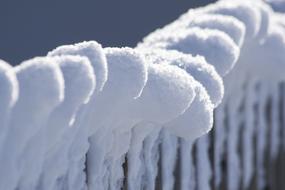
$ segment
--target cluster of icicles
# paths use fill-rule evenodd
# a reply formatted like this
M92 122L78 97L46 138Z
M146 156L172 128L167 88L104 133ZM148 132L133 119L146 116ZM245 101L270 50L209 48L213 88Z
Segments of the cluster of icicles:
M249 187L254 172L257 172L258 189L263 189L266 184L264 165L266 145L270 143L270 154L273 160L278 153L281 142L279 113L280 85L285 79L285 22L281 14L277 14L262 1L231 1L223 0L202 8L190 10L172 23L150 34L135 48L103 48L95 41L61 46L48 53L46 57L39 57L26 61L13 68L2 60L0 64L0 190L108 190L118 190L123 187L129 190L155 190L158 184L164 190L179 189L183 190L219 188L223 177L227 176L227 189L234 190ZM209 132L213 125L213 111L219 105L215 115L215 129L214 138L204 134ZM270 122L266 121L267 100L271 99ZM221 165L224 154L227 154L228 171L223 171ZM257 154L257 167L254 160L254 138L256 138ZM210 162L209 145L213 148L214 162ZM242 153L239 149L239 138L242 138ZM271 139L267 137L267 131L270 124ZM194 145L197 151L192 153ZM213 178L214 184L209 183Z

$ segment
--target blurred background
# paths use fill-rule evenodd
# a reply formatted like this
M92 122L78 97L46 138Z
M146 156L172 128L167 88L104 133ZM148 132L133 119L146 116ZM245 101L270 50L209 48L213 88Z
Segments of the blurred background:
M176 19L180 15L185 12L190 8L202 6L215 1L216 0L79 0L51 0L47 1L39 0L25 0L21 1L11 0L1 0L0 5L0 21L1 25L0 46L0 58L14 65L18 64L22 61L37 56L45 55L50 50L60 45L66 44L70 44L87 40L96 40L104 46L115 46L119 47L126 46L134 46L145 36L156 29L165 25Z

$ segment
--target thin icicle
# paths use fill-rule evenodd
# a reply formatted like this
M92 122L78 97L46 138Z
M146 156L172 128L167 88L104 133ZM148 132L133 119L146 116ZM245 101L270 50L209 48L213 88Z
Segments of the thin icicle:
M110 156L112 160L111 173L112 186L119 187L115 184L121 184L123 179L122 162L129 148L131 136L130 132L135 123L138 123L143 128L141 133L147 133L147 123L153 123L159 126L167 127L164 124L172 121L180 115L184 113L186 109L188 109L192 102L194 97L193 81L195 80L184 71L175 66L169 65L163 65L153 64L149 65L148 76L148 80L140 97L135 100L133 105L129 105L129 113L122 118L128 118L123 121L124 125L116 124L113 131L114 137L113 147ZM137 139L141 137L134 136ZM134 133L131 135L139 135ZM152 106L156 104L156 107ZM131 178L136 176L130 176ZM159 95L163 94L163 96ZM125 126L129 125L129 127Z
M91 147L87 146L85 152L89 147L88 158L88 186L92 189L107 189L110 181L106 185L104 182L102 187L98 187L95 181L99 180L103 182L103 178L108 178L109 172L107 169L113 161L121 159L121 151L125 151L120 149L113 151L113 145L124 148L128 147L130 135L120 141L115 141L114 130L124 129L129 126L129 122L135 119L128 115L130 106L141 94L147 80L147 68L144 61L135 50L128 48L108 48L103 52L105 52L107 59L109 71L109 77L102 92L98 95L96 100L97 106L94 103L95 108L93 114L95 115L90 115L90 120L86 121L86 124L90 126L89 133L91 135ZM113 181L112 186L116 186L116 180L121 178L121 168L116 167L117 170L111 170L110 172L116 173L112 180ZM75 141L74 146L78 151L82 151L81 155L84 156L81 148L80 148ZM73 159L77 160L78 158Z
M241 175L240 164L238 149L239 131L240 129L239 112L238 110L241 102L240 101L241 97L237 97L242 95L235 94L237 95L232 94L229 101L228 110L228 122L227 153L227 172L228 178L227 189L234 190L238 190L239 188Z
M160 128L156 128L144 141L143 146L143 158L145 165L145 172L144 176L145 182L143 182L143 189L150 190L155 190L156 186L156 180L158 172L159 151L159 145L161 141L160 137L160 133L161 129Z
M242 174L243 180L243 188L246 189L249 187L253 175L254 167L254 141L253 143L255 128L255 122L254 124L255 116L255 110L254 110L256 95L257 95L255 91L255 82L251 80L251 81L247 83L246 89L245 92L244 107L245 111L244 110L245 118L244 116L245 121L244 126L242 137L243 141L242 146L243 146L242 150L243 150L242 156L243 156L242 160L243 164L243 171L242 169L243 175Z
M127 154L128 164L128 180L127 178L128 184L128 189L135 189L139 190L142 189L142 178L145 171L145 164L142 159L143 153L142 151L143 147L143 143L144 139L156 128L151 124L147 124L142 127L143 126L137 126L133 128L131 143L130 148Z
M194 190L196 186L195 175L195 168L193 164L193 156L192 152L193 146L193 141L182 139L181 138L180 145L180 155L181 169L180 167L181 173L181 190Z
M258 167L257 174L257 185L258 189L264 189L266 185L265 166L265 152L267 141L268 143L267 136L267 132L266 113L266 109L268 98L269 92L266 84L263 84L259 83L258 93L259 95L257 101L258 108L257 115L258 113L257 128L257 169Z
M222 164L223 156L225 152L225 141L226 137L225 130L225 119L226 115L225 110L225 106L223 102L222 102L219 107L215 110L215 115L214 113L215 119L214 138L215 139L214 146L214 176L215 176L214 180L215 188L219 189L220 184L221 185L223 173L221 165Z
M174 181L175 183L174 172L175 168L177 159L177 142L178 144L177 137L176 137L170 134L167 130L163 130L162 133L162 189L165 190L173 190L174 188Z
M280 112L279 105L279 100L280 102L279 93L279 83L275 82L277 83L271 83L269 84L269 88L271 96L271 110L270 114L271 116L271 122L270 127L271 125L270 132L270 157L271 161L274 161L276 158L278 154L280 143L280 129L279 110Z
M282 107L283 115L282 113L283 121L283 122L281 126L282 126L283 136L283 143L282 141L283 147L283 152L285 152L285 118L284 120L285 116L285 83L283 83L283 89L281 95L282 93L282 103L283 103Z
M211 189L210 182L212 175L210 160L209 155L209 136L206 134L198 139L197 142L197 177L197 183L198 189L205 190L209 190Z

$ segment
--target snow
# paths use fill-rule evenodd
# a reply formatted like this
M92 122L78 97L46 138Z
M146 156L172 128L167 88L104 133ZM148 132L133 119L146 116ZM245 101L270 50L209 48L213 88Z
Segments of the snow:
M180 144L180 154L181 168L180 166L181 172L181 181L180 179L181 186L181 190L191 190L195 189L196 184L195 177L195 169L193 161L193 150L192 152L194 142L189 140L181 139Z
M219 30L224 32L231 37L236 44L240 47L242 46L245 33L245 27L241 21L232 16L219 15L211 14L204 14L190 22L187 27L197 27L205 29L214 29Z
M259 11L258 10L257 6L253 6L255 5L250 3L252 2L240 1L234 1L222 0L217 2L217 4L213 4L204 8L201 8L201 11L204 12L208 13L226 15L235 17L241 21L242 22L243 22L246 28L246 38L252 38L257 35L260 25L261 16Z
M153 50L141 49L145 56L156 64L164 64L173 65L178 67L184 70L188 73L195 79L201 83L206 89L210 97L211 101L216 108L221 102L224 94L224 88L222 79L215 69L212 65L208 64L203 56L193 56L189 54L186 55L180 52L173 50L165 50L157 49Z
M37 163L41 162L44 157L43 153L45 149L44 143L44 139L39 138L36 145L33 149L27 149L31 138L38 134L44 127L50 113L63 99L64 95L63 91L64 87L63 77L59 67L48 58L35 58L25 62L14 68L19 82L19 98L11 113L11 118L8 132L4 144L6 150L4 154L1 155L1 167L5 173L1 174L1 189L6 189L8 190L16 188L20 179L25 178L33 182L37 179L31 177L33 173L28 172L34 169L38 171L40 169ZM34 166L28 171L23 170L25 165L34 160ZM31 183L29 188L35 188L36 184ZM33 155L32 159L28 156ZM33 90L37 88L37 92ZM27 112L27 107L30 110ZM16 138L17 143L14 143ZM23 189L28 187L23 186ZM26 150L30 150L27 153Z
M12 67L7 63L1 60L0 63L0 84L1 88L0 95L0 154L3 154L2 150L3 142L6 137L9 127L8 129L10 114L11 110L15 104L18 98L19 90L18 84L18 80L16 79L16 75Z
M92 143L88 155L88 165L90 166L88 170L88 182L91 188L95 184L97 188L104 188L104 183L102 187L96 182L99 178L102 183L106 174L107 170L111 163L105 163L112 151L112 146L115 142L120 147L125 142L116 142L112 131L116 129L116 127L120 127L121 131L125 126L126 131L129 126L123 124L128 124L132 118L128 119L129 107L135 99L137 99L141 94L147 80L147 69L146 65L139 55L133 50L129 48L109 48L104 51L106 54L108 64L109 74L108 72L109 77L102 92L98 94L96 101L96 107L93 111L91 120L87 121L90 126L90 133ZM120 181L120 173L114 174L112 185L116 185L118 179ZM120 157L120 149L118 152L114 152L116 158ZM121 172L121 168L117 168L115 172ZM95 154L90 164L89 161L93 156ZM97 124L95 129L94 123ZM102 155L98 155L100 151Z
M211 167L210 163L209 152L209 140L208 136L205 135L203 136L197 140L197 168L196 166L197 174L197 187L200 189L206 190L210 190L211 189L210 182L212 175Z
M135 139L134 146L137 144L141 144L144 138L139 138L141 134L144 137L150 133L147 131L152 131L152 129L147 127L143 127L145 125L148 126L147 122L148 123L153 124L157 127L160 126L176 117L187 109L192 102L195 94L194 93L192 82L192 78L189 77L187 73L173 66L162 65L158 65L150 64L148 67L148 80L140 97L135 100L133 105L129 108L131 113L125 118L131 118L136 119L134 124L133 120L131 127L136 126L134 129L135 133L132 133L133 138ZM135 173L132 170L139 170L137 164L133 165L129 165L130 174ZM121 158L128 150L126 144L124 144L122 153L118 153ZM115 146L112 152L120 151L121 147ZM134 153L130 151L129 157L134 157ZM138 130L140 131L139 137L135 136ZM116 134L120 134L126 131L120 132L117 130ZM122 137L120 135L117 141L121 141ZM146 130L138 129L137 127L142 127ZM115 153L111 156L116 158ZM122 127L117 127L117 128L122 130ZM134 178L130 175L129 178ZM126 140L127 138L125 135L124 137ZM149 108L153 108L150 111ZM118 142L114 144L118 145ZM131 186L134 184L128 184ZM121 168L121 163L119 165Z
M196 27L194 27L186 31L177 31L174 36L173 33L167 33L157 38L146 37L143 44L139 44L139 47L152 48L157 48L171 50L176 50L186 54L199 55L203 55L208 63L212 64L216 69L218 73L222 76L226 75L233 66L237 59L239 54L239 48L230 37L223 32L217 30L207 29L203 29ZM211 51L211 50L215 49L215 52Z
M284 15L273 11L268 5L261 1L237 1L222 0L204 7L190 10L168 25L155 31L146 37L134 48L125 47L119 48L113 47L103 48L97 41L82 42L77 44L60 46L48 53L46 57L33 58L13 67L0 60L0 189L10 190L51 189L65 189L74 190L83 189L114 190L123 188L155 190L159 177L162 188L166 190L175 189L178 183L182 190L203 189L211 189L211 182L218 190L225 177L227 188L232 190L249 188L256 173L257 187L262 190L267 184L264 165L266 150L272 162L276 159L284 141L281 137L280 106L280 84L284 83L285 58L283 53L285 49ZM214 137L207 135L215 123ZM224 158L226 162L226 172L221 166ZM180 177L174 176L178 171ZM214 151L209 151L210 145Z
M83 170L84 166L85 155L88 150L89 146L88 138L90 135L89 130L94 127L93 122L96 123L96 116L94 119L94 115L99 115L100 104L98 103L104 104L100 100L100 94L103 89L106 82L108 78L108 67L105 54L101 45L94 41L84 42L73 45L67 45L61 46L52 51L48 53L48 56L68 55L72 55L83 56L89 59L96 77L96 87L94 92L90 98L89 103L81 108L78 113L78 118L79 119L75 120L74 127L75 129L80 128L77 132L73 132L69 135L67 135L68 141L69 159L70 163L67 180L69 189L75 189L82 188L85 183L85 179Z
M95 77L92 66L87 58L78 56L65 56L53 57L53 60L60 66L65 82L65 97L62 103L54 109L49 118L47 125L47 130L45 131L47 140L47 150L45 153L45 158L41 175L41 189L54 189L56 186L55 182L67 173L69 166L69 159L68 157L70 140L76 130L81 130L74 128L73 122L76 118L76 114L82 105L87 103L95 88Z
M108 78L108 67L105 55L104 56L103 50L101 45L95 41L89 41L87 42L83 42L72 45L66 45L60 46L48 53L48 56L65 55L75 55L84 56L88 58L92 65L94 69L94 72L96 76L96 90L102 91L103 88Z

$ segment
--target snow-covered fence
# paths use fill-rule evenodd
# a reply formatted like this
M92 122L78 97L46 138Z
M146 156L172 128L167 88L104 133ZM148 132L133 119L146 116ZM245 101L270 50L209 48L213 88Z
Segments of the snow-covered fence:
M49 52L47 56L28 60L13 68L2 60L0 64L0 190L66 189L71 190L93 189L100 190L115 190L123 188L130 190L144 189L149 190L159 189L168 190L177 189L186 190L197 189L201 190L214 189L282 189L282 180L277 179L284 169L284 161L280 161L279 170L271 169L285 153L285 130L284 126L285 100L284 76L285 66L285 26L284 15L275 12L264 2L257 0L251 2L245 1L222 0L202 8L190 10L172 23L150 34L134 48L103 48L95 41L61 46ZM214 130L210 132L214 124Z

